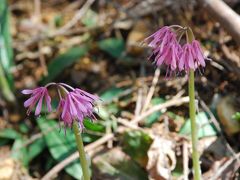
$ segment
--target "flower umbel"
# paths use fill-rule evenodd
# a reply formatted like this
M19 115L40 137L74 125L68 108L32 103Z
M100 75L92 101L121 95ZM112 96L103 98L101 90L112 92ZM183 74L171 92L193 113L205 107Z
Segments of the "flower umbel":
M188 73L190 69L193 69L194 71L200 67L205 67L206 64L205 61L207 59L204 55L200 46L200 44L196 39L191 42L187 42L186 44L181 44L179 43L182 38L182 35L185 33L188 40L188 36L187 31L190 29L179 26L165 26L160 29L145 39L144 42L148 44L149 47L154 48L150 57L154 57L154 62L157 66L166 65L167 67L167 71L166 76L170 70L170 76L174 71L180 71L178 72L184 71ZM174 28L179 28L175 31ZM177 39L178 36L178 41Z
M31 111L32 111L36 104L36 106L35 114L37 117L40 113L42 109L42 105L44 100L45 102L49 113L50 112L52 111L51 104L51 99L48 93L48 91L46 87L38 87L38 88L31 90L23 90L22 93L26 95L31 94L31 97L27 100L24 103L24 107L28 108L27 113L29 115Z
M66 98L61 100L59 110L61 110L61 114L60 119L64 122L65 126L72 126L74 120L76 120L78 123L80 128L82 129L83 127L83 120L85 117L89 117L91 119L96 119L93 113L94 111L94 101L98 99L97 96L95 96L91 94L79 89L75 89L74 91L70 92L66 95Z
M160 65L165 64L170 70L170 75L171 73L171 72L176 70L178 61L179 59L179 53L181 50L181 48L177 41L176 36L176 34L172 31L170 27L166 26L165 26L154 33L150 36L145 39L144 42L148 44L149 47L153 48L153 52L149 59L151 59L151 57L155 56L155 58L154 63L158 66L162 66Z
M87 92L77 88L75 89L68 85L63 83L50 83L44 87L39 87L35 89L31 90L23 90L22 93L25 94L31 94L31 96L28 100L24 102L24 106L29 108L28 109L27 114L28 116L32 110L35 106L36 104L36 109L35 114L36 116L40 114L42 108L43 100L45 100L48 109L48 113L52 111L51 104L51 99L48 93L48 92L47 88L51 85L55 85L53 86L57 87L59 98L60 99L59 104L57 108L57 112L59 115L59 119L64 122L65 127L72 127L74 121L77 121L80 129L84 129L83 122L83 121L85 117L89 117L91 119L96 119L93 113L94 113L94 107L95 101L99 100L98 96L93 95ZM61 93L60 89L64 90Z

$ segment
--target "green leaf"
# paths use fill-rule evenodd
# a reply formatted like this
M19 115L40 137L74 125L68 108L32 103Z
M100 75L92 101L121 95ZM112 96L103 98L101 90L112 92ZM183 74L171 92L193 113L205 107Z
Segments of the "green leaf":
M209 136L213 136L217 135L217 133L216 131L209 121L208 117L207 116L204 112L201 112L196 115L196 120L199 128L198 129L198 138L208 137ZM191 134L191 123L189 118L183 125L179 132L180 134L189 135Z
M160 111L158 111L154 113L153 114L146 118L145 122L145 126L146 126L150 127L153 123L157 121L162 114ZM154 98L151 100L151 104L153 105L156 105L164 103L166 101L162 98L160 98L156 97L158 98Z
M147 153L149 148L152 143L153 140L152 139L149 135L143 132L138 130L133 130L135 131L129 131L124 133L123 138L123 150L135 160L141 164L146 161Z
M79 60L80 60L80 58L84 56L88 51L88 47L86 46L82 46L80 47L76 47L72 48L65 53L57 57L53 60L52 60L48 66L48 72L49 72L48 76L43 79L42 82L44 84L45 84L51 81L57 77L64 69L70 66L75 62Z
M54 18L54 23L56 27L58 27L62 26L63 22L63 15L61 14L57 14Z
M19 124L19 131L24 134L28 133L30 129L29 128L26 124L27 123L23 122Z
M0 50L1 56L1 63L4 69L4 70L7 74L8 78L12 79L11 80L11 81L13 80L10 72L11 67L13 64L13 52L11 42L11 38L9 22L9 12L6 0L2 0L1 4L0 5L0 42L1 46ZM12 83L14 82L10 82Z
M148 179L147 174L147 172L142 168L126 154L122 152L121 148L113 148L106 152L95 156L93 161L98 171L98 175L101 177L105 177L105 179L109 179L130 180L143 180Z
M103 126L100 124L94 123L89 120L91 119L85 119L83 123L84 123L84 127L89 130L94 131L103 132L104 130L104 126Z
M110 116L110 114L116 114L119 110L119 109L115 103L110 103L110 104L103 106L98 106L99 111L98 115L103 119L105 120L109 120ZM112 87L111 88L107 90L103 93L100 95L100 99L105 103L110 102L114 100L114 98L118 97L123 91L125 89L120 88Z
M28 150L28 160L29 162L37 156L45 149L46 145L46 144L43 138L40 138L38 139L31 144L29 146L27 152Z
M0 138L12 139L15 140L13 139L17 139L21 138L21 136L16 130L8 128L1 130L0 133Z
M111 38L107 38L109 39L105 39L99 42L98 43L100 49L104 51L110 55L115 58L119 58L121 56L125 49L125 45L123 39Z
M121 88L111 87L113 88L108 89L103 93L100 95L101 101L102 99L104 103L105 102L111 101L117 96L123 92L123 89Z
M59 162L63 160L67 157L69 156L76 151L76 149L75 138L73 133L68 127L66 130L66 136L63 131L59 132L58 128L53 127L57 127L57 123L53 120L44 118L45 117L39 117L37 121L38 125L40 128L42 132L43 132L50 128L54 129L50 132L44 135L44 138L48 148L53 158ZM82 171L79 160L78 160L65 167L66 172L72 176L77 179L81 179L82 177Z
M12 92L14 88L13 78L11 72L11 68L13 64L13 52L11 42L11 37L9 25L9 12L6 0L2 0L0 4L0 88L5 99L10 102L14 102L15 98Z
M96 12L90 9L85 13L85 14L82 19L82 22L85 26L90 27L95 27L97 24L98 20L98 16Z
M26 146L23 145L26 143L26 139L22 137L17 139L14 142L13 147L12 145L11 155L12 157L22 162L24 166L28 166L28 154Z
M236 112L232 117L234 120L239 121L240 121L240 112Z

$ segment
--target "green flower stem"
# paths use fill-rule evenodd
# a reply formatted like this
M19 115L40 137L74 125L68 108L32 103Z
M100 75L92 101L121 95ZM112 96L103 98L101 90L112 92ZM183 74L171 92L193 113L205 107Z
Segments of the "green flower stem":
M85 150L84 152L84 147L81 135L81 132L79 130L78 125L76 121L74 121L73 126L73 130L75 135L77 147L79 154L80 161L83 173L83 179L86 180L90 180L90 176L89 171L88 163L86 159Z
M191 129L192 147L192 154L194 173L194 180L200 180L201 178L201 172L200 168L199 155L197 147L198 143L198 136L196 118L196 114L195 99L195 95L194 78L194 70L190 70L189 77L189 99L190 97L189 106L189 110L191 122Z

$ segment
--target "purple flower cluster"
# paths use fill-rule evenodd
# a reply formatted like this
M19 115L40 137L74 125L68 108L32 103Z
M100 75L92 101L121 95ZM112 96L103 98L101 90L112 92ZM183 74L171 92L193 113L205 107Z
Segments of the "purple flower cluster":
M204 55L200 46L200 43L196 40L192 40L194 41L182 45L179 43L180 39L177 39L178 34L172 30L172 28L168 26L165 26L160 29L144 40L144 42L148 44L149 47L153 48L153 52L150 57L154 57L154 63L158 66L162 66L160 65L165 64L168 68L167 73L167 75L169 70L171 73L176 71L181 72L179 71L184 71L188 73L191 69L195 71L197 68L201 67L205 67L205 59L207 59ZM181 27L179 32L183 33L186 29ZM180 38L182 37L180 34Z
M58 92L59 97L60 99L59 104L57 108L57 112L59 115L59 119L64 122L65 127L71 127L74 121L78 122L80 128L82 129L84 128L83 124L83 120L85 117L89 117L91 119L96 119L93 113L94 113L94 105L97 100L99 100L99 97L91 94L87 92L80 89L76 88L75 89L68 85L63 83L51 83L43 87L37 87L36 89L30 90L23 90L22 93L28 95L32 95L29 99L24 102L24 107L28 108L27 113L28 116L32 110L36 107L35 112L36 116L40 115L44 101L47 107L49 113L50 112L52 111L51 104L51 98L48 92L48 86L52 85L56 85ZM62 89L64 93L61 93L60 89Z

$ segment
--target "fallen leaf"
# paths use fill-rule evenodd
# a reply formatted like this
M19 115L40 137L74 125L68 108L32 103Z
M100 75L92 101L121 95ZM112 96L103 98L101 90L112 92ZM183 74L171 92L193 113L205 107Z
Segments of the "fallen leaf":
M150 175L152 179L158 180L171 179L171 171L173 171L175 169L176 165L176 158L175 154L174 149L175 146L173 142L167 139L165 139L159 136L155 136L154 140L148 152L148 162L147 167L146 167L149 172Z

